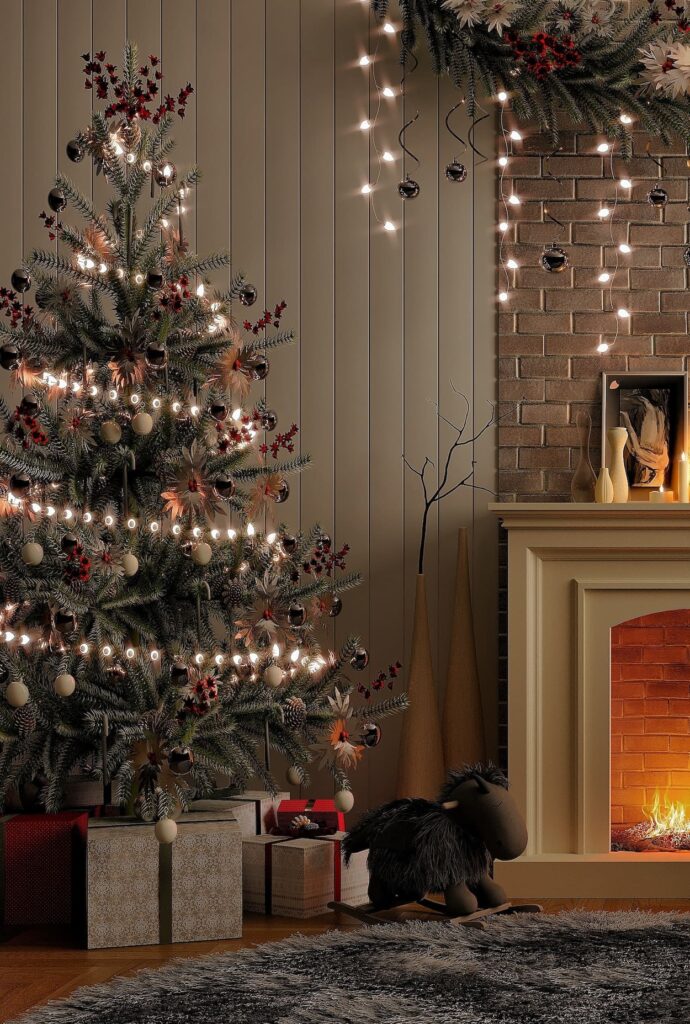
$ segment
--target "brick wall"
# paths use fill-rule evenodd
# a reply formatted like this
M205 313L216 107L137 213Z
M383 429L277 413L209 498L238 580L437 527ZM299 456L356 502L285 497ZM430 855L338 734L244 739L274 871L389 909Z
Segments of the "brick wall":
M657 790L690 808L690 611L680 610L639 617L612 629L611 672L612 685L611 764L611 811L613 824L634 824L644 819L643 807L651 803Z
M601 371L684 369L690 349L688 271L683 262L683 245L688 239L688 164L684 149L666 150L656 142L650 152L661 162L661 168L645 155L646 137L636 140L634 158L626 164L614 158L616 176L630 176L635 186L618 204L612 226L616 245L611 244L611 225L596 217L601 201L615 199L609 159L595 152L601 137L564 131L561 138L562 151L544 164L553 147L547 138L526 132L519 154L511 160L503 189L508 194L512 187L522 200L520 208L511 207L511 227L506 236L505 257L514 257L519 265L508 303L502 304L499 319L499 484L501 500L561 500L570 498L570 479L578 457L576 419L579 409L589 409L593 419L592 464L599 468L600 380ZM629 256L620 256L613 301L625 305L633 315L620 323L619 339L606 356L596 352L601 332L613 332L614 319L597 278L603 268L613 269L618 242L627 240L634 249ZM571 266L560 274L549 274L540 267L541 247L554 241L567 250ZM650 187L661 179L670 199L665 209L655 209L645 200ZM545 209L565 225L565 230L547 220ZM561 180L557 181L545 175L545 167Z

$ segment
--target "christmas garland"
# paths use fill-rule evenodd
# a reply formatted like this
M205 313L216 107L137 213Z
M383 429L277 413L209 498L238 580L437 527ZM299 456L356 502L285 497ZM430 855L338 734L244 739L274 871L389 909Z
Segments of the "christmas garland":
M628 16L614 0L399 0L402 22L401 63L408 63L420 34L425 34L436 73L448 73L456 86L464 91L469 116L476 116L480 94L509 93L517 119L539 125L557 144L559 115L564 113L575 123L619 140L624 156L631 152L630 124L652 136L660 137L667 143L674 135L690 141L690 46L681 41L690 30L684 2L663 0L664 17L653 0ZM371 0L376 17L385 18L389 0Z

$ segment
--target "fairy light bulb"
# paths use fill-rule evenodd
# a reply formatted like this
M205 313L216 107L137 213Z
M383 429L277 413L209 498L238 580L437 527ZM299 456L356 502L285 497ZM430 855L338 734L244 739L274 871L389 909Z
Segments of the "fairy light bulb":
M139 285L144 283L144 276L140 273L136 273L134 276L134 282Z
M108 396L111 401L117 401L118 397L118 393L116 389L111 389L109 392Z
M624 307L619 307L617 311L617 315L622 319L630 319L630 312Z
M609 349L609 345L606 341L601 341L597 347L597 352L601 354L606 353Z
M160 659L160 653L158 650L154 649L150 651L150 657L151 661L156 662Z
M88 654L89 650L89 645L86 643L82 643L79 648L80 654L84 655Z
M73 517L74 514L71 509L67 508L64 511L64 517L66 521L70 521Z
M609 217L611 212L609 207L605 206L601 206L597 212L598 217L603 220Z
M136 161L136 156L134 153L130 152L126 154L126 162L131 165L132 164Z
M508 204L515 206L520 206L520 200L518 196L513 192L508 198Z
M109 514L105 516L103 521L105 526L110 527L114 525L114 519L113 515Z
M133 530L137 527L137 522L135 518L130 517L127 521L127 525L128 529Z
M49 518L55 515L56 511L54 507L49 505L47 506L46 507L46 514Z
M98 270L100 274L104 274L107 272L108 268L106 264L102 262L99 266Z
M155 410L160 408L162 403L161 402L160 398L154 398L152 402L152 406Z
M627 243L621 243L618 247L619 252L623 254L630 254L632 251L631 246Z
M149 172L150 172L152 168L152 164L150 160L145 160L142 166L144 171L148 173Z
M203 664L204 658L203 654L199 652L199 653L195 654L194 658L195 664L199 665Z
M174 174L174 170L171 164L167 163L162 167L162 173L165 178L168 179L172 178L173 174Z
M508 165L509 161L508 157L504 155L503 154L500 158L499 156L498 162L499 166L504 167Z
M394 155L389 151L387 150L382 153L382 159L386 162L394 162Z
M368 55L363 55L359 60L360 67L367 67L370 65L371 61Z
M220 531L216 528L215 528L211 530L211 537L212 539L217 541L219 539L220 535Z
M22 634L19 639L19 643L21 646L25 646L29 644L30 642L30 637L26 634Z
M203 283L201 283L197 286L196 291L196 295L199 297L203 297L205 293L205 287Z
M277 534L273 532L267 535L266 540L269 545L270 545L274 544L277 538Z
M242 658L239 654L235 654L232 659L233 663L237 666L239 667L240 666L242 662Z
M31 505L31 507L32 511L36 514L40 513L41 509L40 503L34 502Z
M290 655L290 662L295 663L299 660L300 652L299 648L295 648Z
M391 22L385 22L383 27L383 31L387 34L395 34L395 28Z
M87 511L83 515L83 522L88 525L92 522L93 518L93 517L92 513Z
M198 406L194 405L190 406L190 411L191 415L195 417L199 415L200 410Z
M598 276L598 281L603 284L608 282L610 279L610 274L607 272L603 272Z
M498 293L498 298L500 302L505 302L507 301L509 297L507 292L503 291L502 291Z
M620 122L625 125L629 125L633 122L633 118L629 114L625 113L621 113L620 118Z
M523 137L519 131L514 129L509 132L509 138L513 141L519 142L523 140Z
M396 230L395 225L392 221L388 220L384 222L384 229L389 232L393 232Z
M621 178L619 183L622 188L627 189L632 189L632 181L628 178Z
M246 533L248 537L253 537L255 534L255 528L253 524L249 523L246 528Z
M514 258L510 258L506 262L507 269L516 270L519 268L519 265Z
M382 91L382 95L387 98L394 98L395 94L394 90L389 86L385 86Z
M193 528L192 532L193 536L195 539L199 539L202 535L202 531L200 527L197 526Z
M15 634L11 631L9 630L4 633L4 638L5 642L10 643L15 639Z
M220 667L224 662L224 657L222 654L219 654L215 655L214 660L215 664Z
M229 540L233 541L235 540L237 535L236 531L232 528L228 528L227 531L227 536Z
M502 90L497 93L497 98L499 102L504 103L508 100L508 95L506 91Z
M102 656L108 658L112 655L113 651L112 647L107 644L103 646L101 652Z
M131 395L130 400L131 404L136 405L140 402L140 395L136 393L135 393Z
M281 651L280 647L277 643L273 645L272 650L272 656L277 659L280 655Z
M150 524L149 528L151 533L156 535L159 531L160 527L158 522L153 520Z
M371 125L369 119L365 118L360 122L359 127L361 131L368 131Z
M181 528L180 524L174 524L172 528L172 532L174 536L179 536L181 532Z
M135 656L135 651L133 647L128 647L125 652L127 659L132 660Z
M174 401L171 406L172 411L177 414L181 411L181 403L178 401Z
M361 188L361 191L360 189L362 195L367 195L371 193L372 191L372 187L369 183L365 183Z
M509 225L507 221L501 221L498 226L498 227L501 232L505 232L509 229Z
M252 665L255 665L258 661L259 660L258 655L256 652L251 652L249 656L249 659Z
M610 144L606 142L602 142L597 145L597 151L602 154L608 153L610 149Z

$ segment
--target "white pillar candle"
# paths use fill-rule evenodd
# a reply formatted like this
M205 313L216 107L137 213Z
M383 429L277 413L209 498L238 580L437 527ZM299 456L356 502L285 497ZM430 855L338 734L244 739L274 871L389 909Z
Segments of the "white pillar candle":
M672 503L674 500L674 496L673 491L668 491L664 489L663 484L658 491L651 491L649 499L651 503Z
M684 450L680 456L678 468L678 501L686 504L689 500L689 465L686 453Z

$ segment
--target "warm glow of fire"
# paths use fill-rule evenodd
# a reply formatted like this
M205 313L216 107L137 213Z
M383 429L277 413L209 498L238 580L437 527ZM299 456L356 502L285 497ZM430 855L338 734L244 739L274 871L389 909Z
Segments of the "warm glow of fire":
M658 790L651 805L644 809L649 825L648 838L677 834L690 833L690 814L683 804L669 800L667 795L662 799Z

